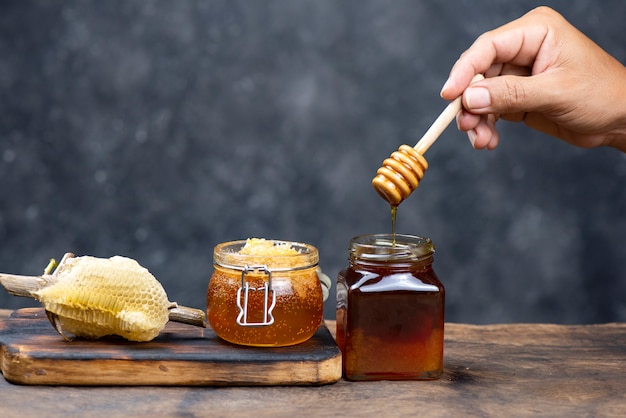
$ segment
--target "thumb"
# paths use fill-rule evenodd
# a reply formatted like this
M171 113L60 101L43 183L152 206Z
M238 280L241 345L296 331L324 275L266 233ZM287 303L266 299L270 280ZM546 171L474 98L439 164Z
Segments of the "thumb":
M505 75L486 79L471 85L463 92L463 106L472 113L481 114L489 113L508 114L538 111L545 108L547 104L554 103L550 96L553 89L545 85L544 79L541 75L531 76Z

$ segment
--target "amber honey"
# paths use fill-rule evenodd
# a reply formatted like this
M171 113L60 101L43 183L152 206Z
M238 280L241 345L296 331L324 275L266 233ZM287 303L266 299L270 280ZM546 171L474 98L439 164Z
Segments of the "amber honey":
M443 346L445 290L432 268L434 247L428 239L403 235L371 235L354 238L351 243L350 266L339 273L337 283L337 342L342 351L344 376L351 380L406 380L437 379L443 371Z
M240 252L246 241L234 241L218 245L214 251L214 270L210 280L207 295L207 314L210 325L220 338L235 344L272 347L294 345L305 341L312 337L320 325L323 317L323 299L321 286L317 274L318 253L316 248L307 244L286 243L282 241L278 243L297 250L283 255L277 252L246 254ZM241 316L244 305L246 309L246 319L244 325ZM245 300L243 287L247 285L250 289ZM275 295L275 303L270 313L269 305ZM246 267L251 268L243 274ZM270 318L272 324L266 324Z

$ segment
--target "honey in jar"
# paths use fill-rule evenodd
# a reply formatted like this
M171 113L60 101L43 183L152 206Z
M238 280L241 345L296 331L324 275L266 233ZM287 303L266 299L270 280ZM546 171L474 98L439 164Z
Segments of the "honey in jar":
M207 295L207 317L212 328L219 337L229 342L242 345L275 347L294 345L308 340L317 330L323 318L323 296L318 274L318 249L308 244L255 238L221 243L214 248L214 270L209 283Z
M443 371L444 313L445 290L432 268L434 245L429 239L410 235L393 234L362 235L352 239L350 245L349 266L337 275L337 342L342 352L344 377L350 380L423 380L439 378Z

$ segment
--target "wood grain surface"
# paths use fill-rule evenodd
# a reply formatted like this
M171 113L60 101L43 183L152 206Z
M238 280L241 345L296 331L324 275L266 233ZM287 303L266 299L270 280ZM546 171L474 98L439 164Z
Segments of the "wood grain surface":
M326 384L336 382L341 376L341 354L326 326L321 326L313 337L304 343L288 347L264 348L241 346L228 343L218 338L211 329L170 322L157 338L149 342L132 342L116 337L95 340L77 339L70 342L64 340L52 327L42 308L20 309L0 324L0 342L3 346L2 355L2 373L11 383L49 385L257 385Z
M342 379L334 384L317 386L151 387L114 387L34 386L14 385L0 378L0 417L77 417L82 416L133 417L194 417L211 416L224 417L273 416L360 416L481 417L626 417L626 324L575 325L571 326L543 324L508 324L483 326L446 323L445 370L441 380L423 382L409 381L348 382ZM328 328L334 329L334 321L327 321Z

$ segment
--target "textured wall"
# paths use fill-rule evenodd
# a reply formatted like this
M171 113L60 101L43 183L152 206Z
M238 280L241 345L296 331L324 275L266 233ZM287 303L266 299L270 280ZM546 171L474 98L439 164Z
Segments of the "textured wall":
M254 236L310 242L320 248L322 268L332 277L346 264L348 242L353 235L390 231L389 208L372 189L369 182L382 161L402 143L414 144L446 104L437 95L454 60L480 33L509 21L535 6L533 1L391 1L373 0L329 1L64 1L1 1L0 7L0 272L39 274L50 257L59 257L67 251L104 257L119 254L136 258L162 281L173 301L202 308L215 243ZM580 323L626 320L626 155L610 149L580 150L516 125L502 123L502 145L494 152L475 152L462 134L451 127L427 154L431 166L418 191L399 208L398 232L428 236L437 244L435 267L448 292L447 320L479 323L521 321ZM600 44L626 63L626 44L623 33L626 2L560 1L551 3ZM32 302L0 292L0 307L32 306ZM333 300L327 303L326 317L334 317Z

